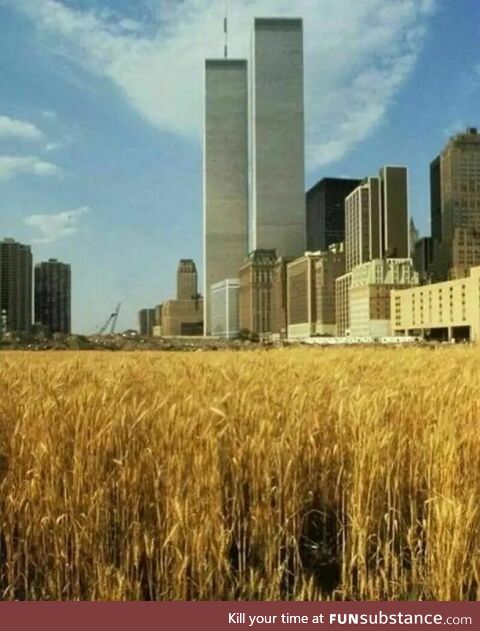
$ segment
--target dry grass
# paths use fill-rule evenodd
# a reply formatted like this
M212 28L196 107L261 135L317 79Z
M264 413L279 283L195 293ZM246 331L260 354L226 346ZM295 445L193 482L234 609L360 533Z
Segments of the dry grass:
M242 353L149 354L65 353L5 353L0 356L0 594L3 599L295 599L318 598L373 599L479 599L480 595L480 349L446 348L433 351L420 349L362 349L294 350Z

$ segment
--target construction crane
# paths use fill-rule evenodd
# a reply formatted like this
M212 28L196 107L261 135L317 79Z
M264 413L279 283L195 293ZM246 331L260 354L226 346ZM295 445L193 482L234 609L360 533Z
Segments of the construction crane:
M109 326L110 326L109 334L114 334L117 321L119 313L121 307L121 303L118 303L116 308L114 312L110 314L104 325L100 328L98 333L101 335L105 333Z

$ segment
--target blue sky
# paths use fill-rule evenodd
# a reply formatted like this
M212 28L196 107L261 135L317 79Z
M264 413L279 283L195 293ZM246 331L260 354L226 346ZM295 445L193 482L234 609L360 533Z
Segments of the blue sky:
M202 154L201 141L203 58L223 53L223 0L139 0L135 2L95 0L0 0L0 237L9 236L31 244L36 262L53 256L73 265L73 327L86 333L100 326L119 300L123 303L118 327L136 326L136 311L173 296L178 258L194 258L201 271L202 215ZM254 15L291 15L304 17L306 102L307 186L324 176L364 176L376 173L382 164L405 164L409 167L411 213L422 234L429 234L429 163L452 134L466 126L480 125L480 2L471 0L309 0L230 0L231 56L245 56L248 52L250 26Z

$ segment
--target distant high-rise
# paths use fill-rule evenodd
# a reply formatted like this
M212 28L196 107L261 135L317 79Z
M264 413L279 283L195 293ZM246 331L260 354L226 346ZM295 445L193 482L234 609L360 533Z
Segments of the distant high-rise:
M376 259L399 258L410 258L410 229L408 207L407 180L407 167L384 166L380 171L379 177L368 177L345 199L345 244L346 266L347 273L358 265Z
M408 202L408 191L407 168L403 166L385 166L380 169L379 177L380 181L380 248L382 258L410 258L410 232Z
M4 239L0 244L0 329L12 332L30 333L32 324L32 256L30 246L21 244L11 239Z
M70 265L60 262L55 259L50 259L35 265L34 277L35 293L35 323L41 323L52 333L63 333L67 334L71 332L71 270Z
M155 325L156 313L155 308L145 308L140 310L138 314L139 322L139 329L140 335L149 337L153 335L153 329Z
M323 178L306 193L306 247L308 251L326 251L330 245L344 241L345 237L345 199L362 181L357 179Z
M380 182L378 177L369 177L348 195L345 201L345 247L346 271L348 272L356 266L376 258L381 258L380 213Z
M252 170L250 220L251 231L249 247L250 251L256 250L275 249L279 257L293 257L302 255L306 245L306 230L304 158L304 93L303 70L303 27L301 19L257 18L254 23L251 81L251 166Z
M430 166L430 188L431 210L431 235L434 240L439 243L441 240L441 217L442 211L440 177L440 156L439 156L433 160Z
M210 286L228 277L235 278L248 252L248 89L247 64L246 60L221 59L223 60L206 60L205 93L204 173L204 329L207 335L210 331Z
M177 269L177 300L188 300L196 298L198 293L197 271L196 266L194 261L190 259L181 259Z
M458 134L451 138L442 152L432 163L430 168L431 180L431 203L432 235L437 242L441 241L441 247L435 251L436 264L441 257L441 271L440 276L453 278L466 276L470 267L480 264L480 135L476 128L469 128L464 133Z

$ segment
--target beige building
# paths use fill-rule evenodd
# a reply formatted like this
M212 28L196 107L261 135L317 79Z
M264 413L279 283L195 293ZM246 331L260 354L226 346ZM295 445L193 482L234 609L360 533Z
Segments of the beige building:
M170 300L163 303L161 334L165 337L190 336L198 336L203 334L203 298L200 297L193 300Z
M394 334L421 334L427 337L441 340L454 339L458 340L467 339L476 342L480 341L480 266L470 268L469 277L432 284L410 289L392 291L391 298L391 326Z
M369 261L373 258L380 258L380 232L379 228L380 214L380 180L376 177L369 177L352 192L345 200L345 240L346 270L350 271L355 266Z
M439 258L436 262L436 277L441 279L466 277L469 268L480 264L480 136L476 128L470 128L464 133L458 134L451 138L442 152L432 163L430 168L431 190L431 212L432 234L436 240L442 242L439 251Z
M378 258L408 258L410 254L410 226L409 222L407 168L402 166L385 166L380 169L379 176L366 178L345 200L345 243L346 271L349 272L356 266Z
M322 335L336 335L336 280L345 274L345 254L344 243L331 245L326 252L322 252L315 266L316 298L316 333Z
M273 273L277 259L275 250L256 250L251 252L239 271L239 325L241 330L245 329L253 333L262 334L272 333L272 299Z
M391 304L390 297L392 290L414 286L419 284L419 274L414 270L411 259L377 259L368 263L358 266L352 270L349 291L349 332L352 337L387 337L392 334L391 323Z
M335 306L335 299L336 279L345 273L345 261L343 244L334 244L325 252L305 253L305 255L287 264L287 301L288 337L294 339L309 337L313 335L335 335L336 331Z
M336 335L340 337L346 336L350 331L350 290L352 279L352 273L349 272L336 279L335 284L335 309L336 331Z
M166 337L187 336L197 336L203 334L203 299L197 292L197 273L195 263L191 260L181 259L177 271L177 299L167 301L156 308L155 333Z
M287 328L288 324L287 311L287 265L292 259L290 258L280 257L274 265L272 275L272 332L283 337L287 337Z
M307 252L304 256L294 260L287 265L287 305L288 337L289 339L309 337L315 333L316 317L316 290L315 265L319 258L320 254Z

